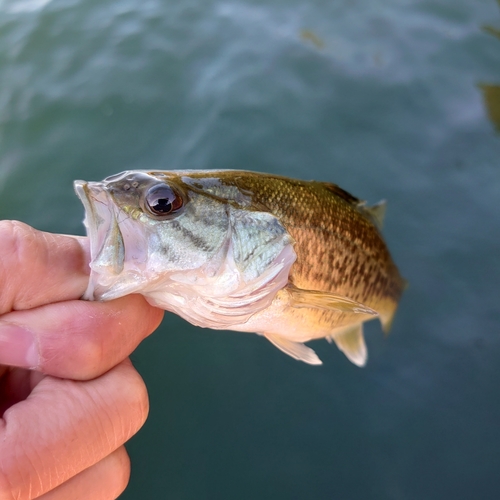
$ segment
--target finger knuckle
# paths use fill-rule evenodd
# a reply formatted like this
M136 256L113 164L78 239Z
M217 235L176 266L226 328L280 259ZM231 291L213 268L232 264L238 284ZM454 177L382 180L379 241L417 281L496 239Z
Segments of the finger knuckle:
M87 335L87 337L81 339L79 351L74 354L78 361L78 363L82 372L79 374L81 379L91 379L101 374L104 366L106 365L108 352L107 354L104 344L104 340L102 336L94 335Z
M8 220L6 221L0 221L0 239L2 246L3 259L9 259L14 264L19 264L23 262L26 257L32 255L32 248L36 240L36 235L37 231L33 228L19 221Z
M12 279L12 274L19 271L25 263L36 258L44 258L40 253L41 249L35 248L36 244L36 230L29 226L19 221L6 220L0 222L0 249L2 256L0 263L0 283L9 283ZM17 299L14 293L8 287L3 289L0 295L0 312L4 312L10 310Z

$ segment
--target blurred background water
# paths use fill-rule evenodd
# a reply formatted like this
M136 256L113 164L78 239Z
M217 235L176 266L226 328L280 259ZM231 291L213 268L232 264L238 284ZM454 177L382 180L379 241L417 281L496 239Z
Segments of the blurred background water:
M446 499L500 499L500 146L500 2L493 0L177 0L0 0L0 218L19 219L43 230L83 234L83 209L72 190L72 179L97 180L125 169L238 168L330 181L371 202L389 200L384 235L403 274L410 282L389 338L384 338L377 323L367 326L369 361L365 369L355 367L334 347L318 341L313 346L325 363L320 369L293 361L258 336L196 329L169 313L158 331L132 355L149 388L152 412L144 428L128 445L134 471L124 499Z

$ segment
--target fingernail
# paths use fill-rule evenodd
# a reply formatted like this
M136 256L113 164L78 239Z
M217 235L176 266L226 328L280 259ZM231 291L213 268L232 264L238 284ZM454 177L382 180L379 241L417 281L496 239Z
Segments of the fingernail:
M0 322L0 364L26 368L36 368L39 363L39 358L38 351L33 334L20 326L9 323L4 323Z

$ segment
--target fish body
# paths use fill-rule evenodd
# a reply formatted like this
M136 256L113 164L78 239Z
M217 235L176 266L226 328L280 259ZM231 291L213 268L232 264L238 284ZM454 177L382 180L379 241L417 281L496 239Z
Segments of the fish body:
M219 170L187 171L127 171L98 182L75 181L75 188L86 209L85 223L91 242L91 277L84 299L107 300L131 293L142 293L152 304L176 313L197 326L260 333L288 355L311 364L321 364L317 354L303 343L320 337L335 342L351 361L362 367L368 358L361 327L365 321L378 317L385 330L389 328L405 284L399 273L379 232L377 220L383 216L384 205L370 207L332 183L297 180L279 176L243 171Z

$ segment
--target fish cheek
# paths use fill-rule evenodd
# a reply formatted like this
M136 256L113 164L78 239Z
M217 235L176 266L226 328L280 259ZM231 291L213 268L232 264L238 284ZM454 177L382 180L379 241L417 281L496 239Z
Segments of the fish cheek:
M228 224L226 212L222 207L215 207L213 211L201 210L197 204L188 204L182 214L178 217L162 221L154 221L154 236L151 240L151 249L162 261L158 263L166 269L179 271L196 269L204 265L217 254L227 238L228 230Z

